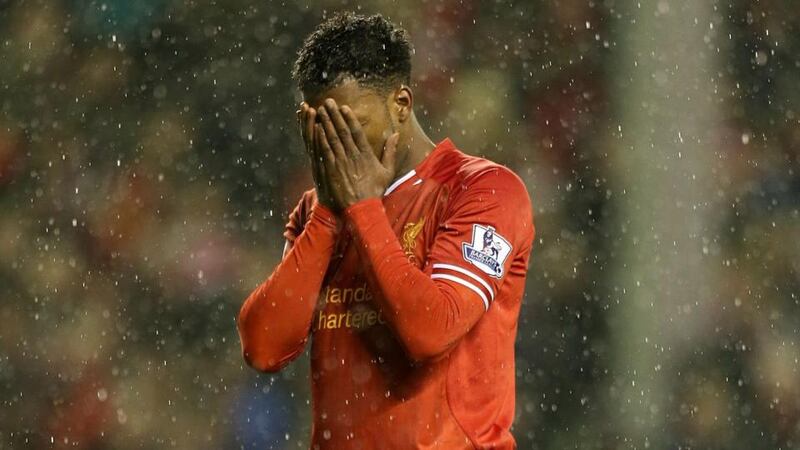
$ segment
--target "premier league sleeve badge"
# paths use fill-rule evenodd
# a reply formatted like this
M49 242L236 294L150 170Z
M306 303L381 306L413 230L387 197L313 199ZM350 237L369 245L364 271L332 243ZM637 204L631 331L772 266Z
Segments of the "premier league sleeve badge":
M497 233L494 227L474 224L471 242L463 242L462 247L464 259L490 276L496 278L503 277L504 263L510 254L512 249L511 245L507 240Z

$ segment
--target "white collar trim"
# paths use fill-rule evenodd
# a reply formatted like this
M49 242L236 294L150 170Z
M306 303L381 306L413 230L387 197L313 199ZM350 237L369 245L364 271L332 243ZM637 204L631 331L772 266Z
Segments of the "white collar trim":
M383 196L387 196L395 190L402 184L406 181L416 175L416 171L412 169L404 175L391 184L385 191Z

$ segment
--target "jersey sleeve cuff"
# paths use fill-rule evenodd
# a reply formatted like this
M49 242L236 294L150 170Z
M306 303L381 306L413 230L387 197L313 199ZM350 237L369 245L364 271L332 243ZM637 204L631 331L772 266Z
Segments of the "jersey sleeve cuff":
M316 220L324 225L334 231L338 231L341 227L340 221L336 214L332 210L318 202L316 202L311 209L311 220Z
M344 210L344 215L356 230L364 230L374 225L381 216L385 217L385 214L382 202L379 198L372 198L363 200L351 205Z

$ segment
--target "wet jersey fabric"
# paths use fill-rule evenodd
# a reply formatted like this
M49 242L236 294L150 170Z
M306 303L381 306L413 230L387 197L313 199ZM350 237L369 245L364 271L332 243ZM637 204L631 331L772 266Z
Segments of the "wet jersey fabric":
M511 170L484 159L465 155L446 138L415 168L388 187L383 198L364 200L344 210L339 219L316 201L314 190L306 192L290 216L284 236L294 245L270 278L249 296L240 314L240 334L255 342L243 351L249 360L262 360L264 370L277 370L301 353L306 342L311 340L311 376L313 420L312 449L516 448L510 429L514 414L514 339L534 232L531 202L523 183ZM285 314L293 325L276 325L275 314Z

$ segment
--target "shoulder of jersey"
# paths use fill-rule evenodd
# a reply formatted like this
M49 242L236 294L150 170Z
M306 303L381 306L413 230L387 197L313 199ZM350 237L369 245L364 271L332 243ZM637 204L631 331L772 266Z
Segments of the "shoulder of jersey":
M443 184L450 185L451 189L466 190L471 186L493 187L511 194L516 193L527 197L527 189L519 176L507 167L482 157L469 155L457 150L447 154L439 163L433 172L433 177Z

